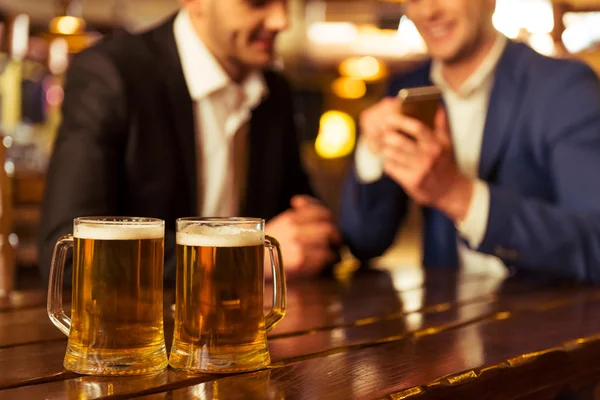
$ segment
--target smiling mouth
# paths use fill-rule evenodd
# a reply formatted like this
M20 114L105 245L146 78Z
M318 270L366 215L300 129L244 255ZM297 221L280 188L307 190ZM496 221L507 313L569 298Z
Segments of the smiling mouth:
M276 36L275 32L263 30L256 30L250 37L250 43L254 46L263 49L267 50L271 50L274 46Z
M453 23L437 23L429 25L425 29L425 34L428 38L432 40L437 41L445 39L451 35L453 31L454 25Z
M274 47L274 40L270 39L256 39L252 42L254 46L258 47L263 50L268 51L272 51Z

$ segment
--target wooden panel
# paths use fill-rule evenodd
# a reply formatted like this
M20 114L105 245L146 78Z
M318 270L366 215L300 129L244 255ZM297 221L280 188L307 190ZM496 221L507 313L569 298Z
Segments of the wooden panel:
M370 271L359 275L357 280L347 284L331 280L291 282L288 289L288 311L282 323L273 330L271 337L283 337L313 330L325 330L340 326L347 326L368 321L373 318L396 317L428 307L435 311L436 307L447 308L457 303L486 302L493 300L491 296L498 285L498 279L484 279L480 277L453 284L449 278L443 286L427 289L427 285L437 285L439 278L428 280L425 288L418 282L415 288L397 292L391 276L383 271ZM47 316L45 306L45 292L27 292L14 297L13 304L23 306L42 301L43 308L22 310L17 308L0 313L0 348L42 341L66 339L52 324ZM165 321L166 337L170 341L174 315L170 306L174 297L171 291L165 294ZM7 308L12 306L7 302Z
M11 188L9 178L4 168L0 168L0 241L0 296L6 297L11 291L15 289L16 277L16 269L14 249L9 243L9 236L12 231L14 210ZM0 143L0 166L4 166L6 159L6 149L3 143Z
M442 387L465 384L484 376L479 368L487 364L499 368L526 368L528 362L539 362L543 368L532 368L521 381L552 383L554 379L566 378L588 372L590 367L598 368L596 357L588 357L599 352L597 341L577 345L576 338L591 336L600 331L600 303L596 301L568 306L540 313L535 312L512 316L502 313L488 320L431 335L426 335L409 340L403 340L359 350L347 351L323 357L310 359L273 369L260 375L260 384L250 383L247 375L227 377L218 381L172 391L162 398L174 399L187 398L199 393L209 393L217 388L221 391L254 391L256 386L267 386L268 393L276 393L275 398L300 399L382 398L394 393L394 398L406 398L423 393L424 388L438 388L443 399ZM514 398L522 394L513 392L510 387L478 385L479 394L485 392L487 398ZM450 398L483 398L467 396ZM495 391L500 391L504 396L496 396ZM542 353L537 352L547 349L553 349Z
M313 282L301 282L290 285L288 312L282 323L271 332L270 337L279 338L321 330L330 330L336 327L357 325L379 320L407 316L408 323L413 325L420 317L409 315L420 309L426 313L446 310L458 304L473 304L486 303L496 299L512 309L526 309L542 303L577 299L589 296L592 290L573 286L558 288L554 286L541 286L533 291L531 285L518 280L511 280L502 285L495 279L468 280L459 282L447 278L442 286L437 279L428 280L425 286L397 292L390 275L377 271L362 275L360 280L345 286L332 280ZM9 310L0 314L0 348L31 343L38 341L66 340L48 319L45 308ZM167 307L164 312L166 336L169 342L172 334L173 313L169 305L172 301L173 293L166 293ZM31 292L29 296L23 294L22 299L14 301L18 304L26 305L28 301L33 303L44 298L41 292ZM369 287L373 294L368 293Z
M515 399L546 399L550 400L565 399L599 399L599 395L592 396L595 383L600 382L600 368L596 356L600 350L600 343L596 342L588 345L573 348L571 343L567 348L557 348L551 351L530 354L525 357L516 357L506 362L466 372L430 384L391 394L388 399L394 400L415 398L419 400L476 399L496 400Z
M19 310L24 308L41 307L45 307L46 303L47 295L45 291L31 290L33 291L19 291L11 292L7 297L0 297L0 312L6 311Z
M66 340L66 338L50 321L47 314L46 309L37 308L11 312L7 312L0 314L0 348L8 347L41 341L62 340Z
M70 373L64 370L62 365L66 347L66 341L63 342L43 343L4 349L0 349L0 388L5 388L58 379L74 378L76 374ZM0 398L4 397L0 394Z
M18 173L13 180L13 199L15 204L37 204L41 203L45 186L45 175L36 173Z
M419 276L410 271L396 271L392 274L370 270L347 281L322 280L290 282L289 311L284 323L270 334L269 341L273 362L269 369L257 373L232 376L187 375L170 370L152 377L118 378L81 377L65 371L61 366L67 340L49 321L44 308L0 311L0 390L0 398L95 398L105 396L112 398L128 398L134 395L147 395L150 399L204 397L216 392L236 398L379 398L383 397L402 398L417 394L434 398L483 398L482 391L496 384L495 392L511 398L525 390L528 381L536 391L544 384L557 385L571 384L574 377L580 379L595 368L600 348L593 335L600 331L600 289L565 284L557 285L539 278L502 280L478 275L459 276L451 272L438 271ZM171 311L172 292L166 293L165 333L169 347L173 326Z
M325 287L314 282L299 285L291 284L288 293L289 304L287 314L281 323L272 331L272 337L280 337L299 332L365 323L373 319L404 315L420 310L432 310L449 308L456 304L471 303L485 303L493 300L495 291L499 284L498 279L476 279L458 283L449 280L443 285L436 286L435 291L431 285L437 284L435 280L428 281L423 287L419 281L415 287L397 292L391 276L381 271L372 271L368 273L359 275L360 278L346 285L338 283Z
M110 378L82 376L77 378L47 383L0 391L0 397L4 400L14 399L23 400L20 396L24 396L28 399L69 399L73 398L80 399L89 399L107 396L121 398L130 398L131 394L141 394L154 391L158 388L170 389L188 385L192 385L219 378L214 375L189 375L170 370L163 373L145 376Z
M273 357L272 376L288 398L306 392L315 396L324 396L329 385L334 385L330 398L362 396L372 393L382 396L433 380L445 375L503 361L520 354L556 346L566 341L592 334L600 330L600 303L596 301L586 302L582 299L575 299L571 302L538 303L538 311L517 311L514 316L494 303L476 303L440 312L417 313L419 328L411 331L407 329L408 319L384 319L366 324L270 340L270 347ZM59 398L77 390L85 392L92 389L96 391L111 390L97 394L129 395L140 390L140 386L108 385L110 379L87 377L0 392L0 396L28 396L44 392L53 393ZM167 373L171 377L152 380L141 380L139 384L157 384L156 391L164 390L165 385L189 386L188 377L180 376L181 381ZM592 322L577 317L583 308L595 314L589 316ZM530 332L536 330L536 335L510 336L515 332ZM61 379L66 378L50 368L46 373ZM56 362L56 354L49 356L48 362ZM45 379L41 376L25 376L29 379ZM6 365L0 350L0 365ZM535 293L530 293L530 302L534 301ZM152 386L143 389L152 392Z
M410 330L404 318L397 318L374 321L369 324L341 328L330 330L315 331L314 333L269 340L269 347L271 352L273 364L286 364L295 360L327 353L344 351L348 347L358 347L382 341L388 341L404 337L410 332L425 332L434 327L443 327L449 324L463 323L490 315L490 305L477 304L463 307L458 317L455 310L436 313L420 318L421 324L418 329ZM45 353L37 354L40 348L39 344L0 349L0 388L12 387L23 381L61 380L69 377L60 374L62 370L62 360L66 347L66 340L51 342L44 344ZM13 369L11 364L15 354L23 354L22 362L24 367L34 361L40 368L31 370L24 368ZM91 382L95 382L94 378L90 377L85 379L86 385ZM4 369L11 369L11 373L4 374ZM172 325L165 330L172 333ZM122 390L130 390L127 386ZM168 349L171 344L168 339ZM107 380L101 379L102 383Z

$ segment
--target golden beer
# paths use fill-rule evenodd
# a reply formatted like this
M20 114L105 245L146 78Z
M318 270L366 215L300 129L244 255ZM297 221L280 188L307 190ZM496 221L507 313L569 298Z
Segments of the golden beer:
M146 374L163 370L167 365L163 326L164 225L110 224L88 223L83 222L74 226L72 298L71 318L68 344L64 362L65 368L78 373L101 375L126 374Z
M169 362L172 367L190 371L217 372L235 372L262 368L270 363L266 334L267 330L263 308L265 239L262 229L252 229L236 226L222 226L212 227L191 225L177 233L176 261L177 265L175 327L173 345Z

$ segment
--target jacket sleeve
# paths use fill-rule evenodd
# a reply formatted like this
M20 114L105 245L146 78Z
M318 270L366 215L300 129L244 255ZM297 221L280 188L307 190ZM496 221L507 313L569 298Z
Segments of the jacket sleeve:
M342 193L340 212L340 226L345 242L354 256L362 261L381 256L393 243L395 236L407 213L409 200L402 188L385 174L377 181L370 183L362 183L358 178L356 169L352 168L346 179ZM399 75L390 80L386 89L386 97L395 96L401 88L424 84L428 75L428 67L409 77Z
M48 280L51 261L55 244L59 237L72 232L74 218L82 216L109 215L116 213L118 202L118 187L123 174L123 162L125 107L122 83L118 71L108 56L97 49L90 49L76 56L66 76L64 101L62 110L63 118L55 143L49 166L45 191L42 203L42 211L40 227L40 251L39 266L43 277ZM66 266L65 281L70 284L70 266Z
M340 227L345 241L353 255L361 261L365 261L382 255L393 243L399 228L406 216L409 203L408 197L402 188L385 174L377 181L369 183L360 182L355 166L347 176L342 195L340 217ZM426 84L429 74L429 67L426 66L409 75L398 75L392 78L388 84L385 95L389 97L396 96L399 90L406 87L418 86Z
M365 261L380 256L392 245L398 229L406 215L408 206L408 199L400 187L388 177L384 175L381 179L373 183L365 184L359 182L354 171L351 171L345 183L342 195L340 222L341 231L345 242L354 256L361 261Z
M554 201L550 202L525 197L506 188L490 184L490 210L487 230L479 251L498 256L508 265L532 272L540 272L585 281L600 283L600 88L595 72L585 66L574 64L567 73L549 83L556 96L549 96L548 106L537 104L538 112L543 113L540 136L545 138L542 151L554 190Z

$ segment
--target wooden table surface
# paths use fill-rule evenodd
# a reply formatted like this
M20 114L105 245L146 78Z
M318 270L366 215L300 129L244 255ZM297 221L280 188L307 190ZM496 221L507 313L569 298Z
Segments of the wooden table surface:
M47 319L44 293L40 291L14 292L9 299L0 299L0 399L75 399L108 398L181 399L444 399L501 399L534 398L551 399L584 390L593 399L595 383L600 382L600 289L550 281L536 277L514 277L506 280L492 276L444 271L423 272L417 269L402 269L392 272L369 270L354 274L351 278L301 281L288 283L288 312L282 323L269 334L269 345L273 362L269 368L258 372L234 375L188 375L171 370L152 376L114 378L82 376L64 370L62 364L67 340ZM169 349L173 331L172 292L165 296L165 335Z

